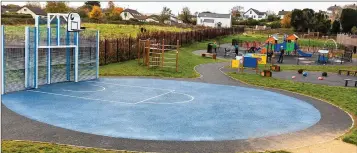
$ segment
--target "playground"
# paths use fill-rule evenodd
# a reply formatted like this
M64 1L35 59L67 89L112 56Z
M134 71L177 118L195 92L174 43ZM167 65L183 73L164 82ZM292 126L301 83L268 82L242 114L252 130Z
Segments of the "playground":
M24 50L13 52L13 41L6 41L2 48L2 84L3 138L7 140L24 140L50 142L98 148L158 152L232 152L288 149L301 147L333 140L349 131L353 125L353 120L350 115L340 108L315 98L286 91L248 85L234 79L229 73L234 72L239 75L252 72L255 76L274 77L283 79L287 76L296 75L295 81L308 81L318 73L293 74L297 72L280 71L279 65L274 65L275 59L268 61L268 53L274 52L277 56L282 49L286 49L286 56L307 57L304 53L299 53L298 38L294 35L284 36L284 43L277 43L277 36L272 35L263 43L243 44L237 39L232 40L232 44L209 42L206 50L190 51L185 53L185 48L181 47L178 39L171 43L163 39L142 38L137 40L137 59L130 62L136 64L132 71L159 72L171 73L179 76L192 71L200 76L196 78L170 78L127 76L100 77L99 30L85 30L80 23L80 16L76 13L70 14L50 13L44 20L37 16L35 27L25 27ZM338 86L342 83L334 80L342 75L329 74L324 81L334 83ZM67 26L63 26L61 20L66 21ZM348 78L352 79L356 77L351 74ZM231 59L230 63L217 61L226 61ZM323 52L316 59L321 59ZM2 26L2 31L7 27ZM226 68L229 64L231 68Z

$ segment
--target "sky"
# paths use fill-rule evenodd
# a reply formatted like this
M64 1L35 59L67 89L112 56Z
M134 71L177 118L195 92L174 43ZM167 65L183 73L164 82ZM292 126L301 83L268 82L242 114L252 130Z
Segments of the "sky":
M177 14L181 11L183 7L188 7L192 13L197 12L208 11L218 13L229 13L229 10L235 6L243 6L246 12L250 7L256 9L262 12L269 11L273 11L276 13L281 10L288 10L299 9L310 8L316 11L322 10L326 11L329 6L338 5L343 6L347 4L353 4L353 2L113 2L118 6L125 8L135 9L141 13L146 14L159 13L162 9L165 6L171 9L173 14ZM25 5L27 2L2 2L2 5L10 4ZM73 7L80 6L84 4L84 2L69 2L69 5ZM102 8L107 7L107 2L101 2ZM46 2L41 2L41 5L45 6Z

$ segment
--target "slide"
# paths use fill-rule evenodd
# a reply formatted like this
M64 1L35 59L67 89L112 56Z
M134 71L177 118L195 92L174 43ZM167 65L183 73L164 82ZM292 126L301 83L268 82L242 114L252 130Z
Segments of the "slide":
M304 57L312 57L312 53L308 53L304 52L299 49L298 51L297 49L297 51L299 55L299 56Z

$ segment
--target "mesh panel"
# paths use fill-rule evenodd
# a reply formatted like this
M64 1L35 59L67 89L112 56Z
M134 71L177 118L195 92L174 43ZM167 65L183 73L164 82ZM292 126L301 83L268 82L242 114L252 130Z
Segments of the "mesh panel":
M63 82L73 80L70 78L73 78L73 73L70 72L68 76L67 75L67 71L72 71L73 71L72 64L71 64L73 60L73 48L54 48L56 49L51 49L51 83ZM68 63L67 61L68 59Z
M38 49L38 85L42 85L47 84L47 74L48 76L47 69L47 56L48 50L46 49Z
M96 73L97 67L96 69L97 45L97 31L94 31L86 30L79 33L80 40L79 41L79 61L78 59L79 65L79 70L78 68L79 74L79 81L95 79L96 77Z
M5 41L4 48L5 46L4 55L4 60L5 67L4 71L5 75L5 93L22 90L26 89L25 88L25 48L24 50L25 44L25 29L24 29L17 28L15 32L13 28L6 28L5 26L5 34L4 32ZM14 35L14 32L19 33L23 32L23 35ZM18 31L21 30L20 32Z
M28 73L27 78L26 78L28 82L28 86L29 88L33 88L35 86L34 82L35 68L34 69L35 63L35 58L34 60L35 54L35 48L34 50L35 44L35 32L34 28L29 28L29 33L28 40L29 38L28 47Z

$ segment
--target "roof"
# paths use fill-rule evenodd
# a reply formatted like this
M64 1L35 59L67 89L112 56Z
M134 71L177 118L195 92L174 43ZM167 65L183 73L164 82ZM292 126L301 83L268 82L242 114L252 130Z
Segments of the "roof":
M276 37L272 36L268 38L265 42L266 43L276 44L275 43L275 41L278 40Z
M299 38L297 35L293 34L289 36L285 39L290 40L295 40Z
M21 9L25 7L27 8L37 15L47 15L47 13L45 11L38 7L26 6L22 7Z
M267 13L265 12L261 12L255 9L251 8L249 9L247 9L249 10L244 13L245 14L250 10L254 11L257 15L265 15Z
M148 18L137 11L132 9L126 9L122 12L127 12L131 14L134 18L140 20L144 20Z
M231 15L229 14L224 14L210 13L200 13L199 12L198 17L203 17L218 18L230 18Z
M279 15L285 15L289 13L290 13L290 11L286 11L282 10L283 11L279 11L278 14Z

